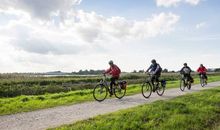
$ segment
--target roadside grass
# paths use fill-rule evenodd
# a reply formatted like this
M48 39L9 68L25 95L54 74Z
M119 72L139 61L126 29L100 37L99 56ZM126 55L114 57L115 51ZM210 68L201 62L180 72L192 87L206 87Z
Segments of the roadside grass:
M85 90L78 90L64 93L64 92L53 94L49 94L34 96L28 96L24 95L11 98L0 98L0 115L15 114L15 113L32 111L40 109L48 108L58 106L64 105L68 105L85 102L88 101L94 101L92 94L93 89L87 89ZM139 93L141 93L141 84L134 84L132 85L128 85L126 95L131 95ZM177 80L175 81L168 81L167 84L167 89L180 87L179 86L179 81ZM209 78L209 82L220 81L220 76L212 76ZM195 79L195 83L199 83L199 78Z
M115 130L119 129L124 130L209 130L219 128L218 126L220 122L220 87L217 88L206 90L192 94L188 94L183 96L180 96L170 100L162 101L157 101L153 103L140 106L128 109L122 110L112 113L91 118L87 120L80 121L73 124L68 125L64 125L60 127L48 129L51 130L111 130Z

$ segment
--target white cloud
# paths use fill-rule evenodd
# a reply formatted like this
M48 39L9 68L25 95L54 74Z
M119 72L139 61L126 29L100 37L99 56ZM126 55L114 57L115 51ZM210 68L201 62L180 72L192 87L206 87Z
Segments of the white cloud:
M59 14L64 17L65 17L67 11L71 9L75 5L76 5L80 4L81 0L1 0L0 9L8 9L13 8L17 10L22 10L28 12L34 18L46 19L47 20L51 18L51 16L52 16L58 13Z
M114 59L113 53L118 53L119 48L124 48L128 42L132 41L136 42L151 37L155 37L172 32L175 28L175 25L178 21L180 17L172 13L163 13L155 14L150 17L143 20L129 20L123 17L113 16L115 17L106 17L93 12L86 12L82 10L75 10L73 6L80 3L80 1L68 0L63 1L57 0L52 1L50 0L45 0L43 5L42 1L34 0L32 4L27 0L10 0L12 1L3 0L0 6L0 18L2 13L6 16L10 16L10 18L5 20L4 24L0 25L0 55L5 58L0 58L0 72L19 71L46 71L55 70L58 68L66 68L66 70L88 68L85 66L91 64L93 67L102 67L102 63L98 66L96 62L103 62L103 60Z
M191 4L191 5L195 5L200 4L198 3L202 0L185 0L185 2Z
M168 7L175 6L173 7L177 6L181 3L186 3L191 5L195 5L193 6L200 4L198 3L202 0L156 0L156 2L157 6L162 7Z
M166 13L154 14L152 17L142 21L130 21L122 17L113 17L107 18L101 15L96 14L95 12L87 13L81 10L80 11L76 11L61 22L57 25L54 20L46 22L41 23L34 20L28 17L22 17L17 20L13 20L9 21L8 25L4 27L0 27L1 35L7 36L11 38L10 44L12 44L15 48L33 53L46 54L50 53L55 54L76 54L82 52L88 51L88 49L100 48L100 47L104 49L106 45L100 45L100 41L107 43L115 40L119 41L122 40L126 41L128 39L141 39L150 37L154 37L171 32L174 28L174 25L179 21L179 16L171 13ZM13 14L16 16L21 14Z
M202 22L197 24L196 25L197 30L198 29L202 28L206 26L206 22Z
M162 6L167 7L174 6L178 6L176 5L182 1L183 0L156 0L157 6Z

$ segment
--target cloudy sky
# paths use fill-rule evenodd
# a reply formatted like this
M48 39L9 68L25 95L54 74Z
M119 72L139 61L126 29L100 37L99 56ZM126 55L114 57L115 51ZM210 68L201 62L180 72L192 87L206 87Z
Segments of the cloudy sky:
M108 67L108 62L111 58L123 71L129 71L145 69L149 66L151 58L155 58L160 63L162 67L171 70L179 70L186 61L194 70L201 62L210 68L220 67L220 21L219 8L220 0L1 0L0 7L0 73L9 72L43 72L59 70L68 72L75 71L82 69L104 69Z

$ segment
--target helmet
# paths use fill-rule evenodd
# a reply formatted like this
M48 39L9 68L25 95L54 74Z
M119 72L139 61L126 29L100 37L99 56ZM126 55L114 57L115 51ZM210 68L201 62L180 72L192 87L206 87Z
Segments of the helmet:
M151 60L152 63L156 63L156 60L154 59Z
M110 59L109 64L113 64L113 61L111 60Z
M184 66L188 64L186 63L183 64Z

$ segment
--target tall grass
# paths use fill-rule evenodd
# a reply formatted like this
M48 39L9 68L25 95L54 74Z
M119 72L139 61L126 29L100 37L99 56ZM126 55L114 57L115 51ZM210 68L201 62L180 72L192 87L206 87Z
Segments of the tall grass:
M78 76L58 77L39 77L16 75L17 76L9 75L0 75L0 97L14 97L22 95L40 95L48 93L55 93L72 91L77 90L91 89L97 82L101 77L99 76ZM146 76L145 74L135 73L123 74L122 75L120 79L125 80L130 84L137 84L142 83L144 79ZM161 78L166 80L169 81L178 80L180 76L176 73L164 73ZM217 73L215 74L210 74L210 76L218 76L219 74Z
M194 94L190 94L183 96L167 101L157 101L151 104L139 106L134 108L126 109L128 110L123 110L109 114L100 116L86 120L77 122L73 124L69 125L65 125L54 129L59 130L119 130L117 129L124 130L210 130L216 128L220 121L220 86L219 88L207 90Z
M93 89L86 89L84 90L78 90L64 93L64 92L54 94L50 94L48 93L43 95L29 96L24 95L11 98L0 98L0 115L11 114L15 113L31 111L39 109L47 108L52 107L63 105L66 105L90 101L94 100L92 94ZM131 95L136 94L141 92L141 84L134 84L132 85L128 85L126 95ZM167 85L167 89L179 87L179 82L180 81L177 80L173 81L168 81ZM220 80L220 76L213 76L208 80L213 81L218 81ZM198 78L194 81L199 84L199 82Z

